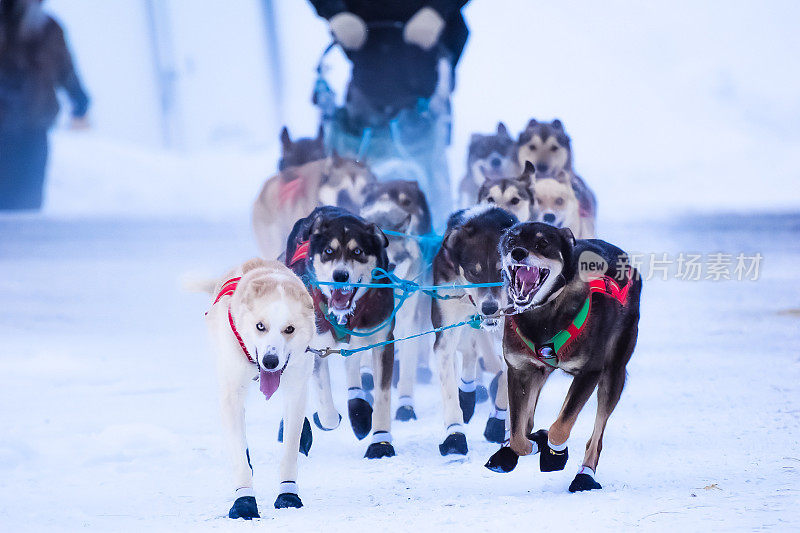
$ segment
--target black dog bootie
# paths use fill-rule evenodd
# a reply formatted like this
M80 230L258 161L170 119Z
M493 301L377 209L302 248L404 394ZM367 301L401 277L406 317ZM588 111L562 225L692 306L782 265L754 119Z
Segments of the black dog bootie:
M236 499L233 505L229 511L229 518L233 519L237 519L241 518L246 520L250 520L254 518L260 518L255 497L251 496L243 496Z

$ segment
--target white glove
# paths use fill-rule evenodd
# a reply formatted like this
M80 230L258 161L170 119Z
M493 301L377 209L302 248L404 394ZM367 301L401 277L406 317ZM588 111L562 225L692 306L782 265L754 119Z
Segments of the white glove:
M438 41L441 33L445 26L445 22L438 12L432 8L428 7L423 7L409 19L404 28L403 33L403 40L409 44L416 45L425 50L432 48Z
M361 18L354 14L349 12L342 12L332 17L329 21L329 27L331 32L336 40L342 47L352 50L356 50L362 47L367 37L367 28L365 23Z

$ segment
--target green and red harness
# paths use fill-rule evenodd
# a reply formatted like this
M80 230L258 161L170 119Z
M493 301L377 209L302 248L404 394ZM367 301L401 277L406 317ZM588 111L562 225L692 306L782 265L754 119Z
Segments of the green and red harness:
M626 284L621 287L611 276L605 276L591 280L589 284L589 294L577 314L566 328L559 331L548 340L543 343L536 343L523 334L518 325L513 315L508 322L511 329L528 349L533 357L548 366L556 368L561 360L565 359L564 355L568 352L570 347L581 335L590 321L592 302L592 298L595 293L612 298L624 307L627 303L628 294L632 279L630 271Z

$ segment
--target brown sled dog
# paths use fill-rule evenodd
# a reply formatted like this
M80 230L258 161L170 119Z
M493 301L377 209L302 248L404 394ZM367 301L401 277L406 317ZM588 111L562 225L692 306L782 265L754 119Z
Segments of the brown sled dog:
M504 356L508 365L508 389L510 409L511 435L509 442L491 457L486 466L495 472L510 472L515 467L519 457L540 452L540 471L563 470L568 457L566 443L579 413L596 387L598 404L595 424L580 470L569 487L571 492L602 488L594 479L600 453L605 426L620 397L625 382L626 368L637 341L641 284L638 272L631 267L627 255L620 249L604 241L592 239L575 241L569 229L531 222L514 225L502 238L500 247L507 292L515 313L506 319L503 343ZM547 378L557 367L575 376L557 419L549 428L532 434L534 413L539 394Z
M364 197L364 192L366 185L375 181L375 177L364 163L340 157L334 153L332 157L310 162L297 167L288 167L266 181L261 190L253 206L252 223L257 243L263 257L267 259L277 259L284 250L287 239L296 221L309 215L317 206L332 205L345 208L352 212L358 212Z
M551 122L540 122L535 119L531 119L517 141L517 155L520 168L525 168L526 161L534 165L538 180L548 175L558 176L562 171L566 172L578 203L581 229L581 238L590 238L596 235L597 202L594 194L581 177L575 171L573 167L573 155L570 138L559 119L555 119ZM558 178L559 181L564 182L564 178ZM552 182L546 182L550 185L556 185Z

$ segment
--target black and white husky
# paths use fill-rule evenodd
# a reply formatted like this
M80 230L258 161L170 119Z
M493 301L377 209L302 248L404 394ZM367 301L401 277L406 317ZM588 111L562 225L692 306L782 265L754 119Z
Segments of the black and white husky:
M311 348L320 352L327 348L359 348L393 339L394 292L392 288L337 286L315 283L382 283L373 279L374 268L389 269L387 254L388 239L377 225L338 207L324 206L315 209L309 216L297 221L288 239L285 257L287 265L306 282L314 303L316 326ZM345 358L348 390L348 413L352 428L357 438L362 439L373 431L372 441L364 456L368 458L390 457L395 454L391 441L391 398L390 392L394 358L394 344L388 344L371 349L377 387L373 409L361 387L360 357L356 355ZM337 428L341 418L333 403L327 357L317 356L314 372L318 388L319 410L314 416L315 423L324 431Z
M403 235L388 234L387 254L393 273L401 278L424 284L429 281L430 275L425 259L425 245L417 237L431 233L431 216L426 197L416 181L393 180L371 184L367 188L361 214L367 221L377 224L384 230L389 230ZM430 342L426 336L396 344L395 350L398 363L396 378L400 404L394 417L401 421L416 419L413 398L414 386L419 363L421 371L427 369L427 362L430 351ZM430 328L430 298L417 292L405 301L397 314L394 333L397 338L407 337ZM367 384L368 380L362 379L362 383Z
M475 330L469 327L452 328L436 333L434 349L438 364L444 408L445 440L438 446L442 455L467 453L467 443L462 424L468 423L474 413L476 400L475 385L477 344L484 357L500 358L499 343L502 332L501 312L505 306L505 291L499 286L486 286L442 291L438 293L446 299L433 299L431 317L434 328L458 323L478 315L487 329ZM433 266L434 284L439 285L454 285L498 283L502 280L502 267L498 244L503 232L518 221L514 215L500 208L484 205L451 214L441 248L435 258ZM498 379L500 385L496 407L488 421L484 435L492 442L502 442L505 437L505 409L496 409L505 406L505 377L502 373ZM457 349L462 355L461 378L459 384L455 361Z

